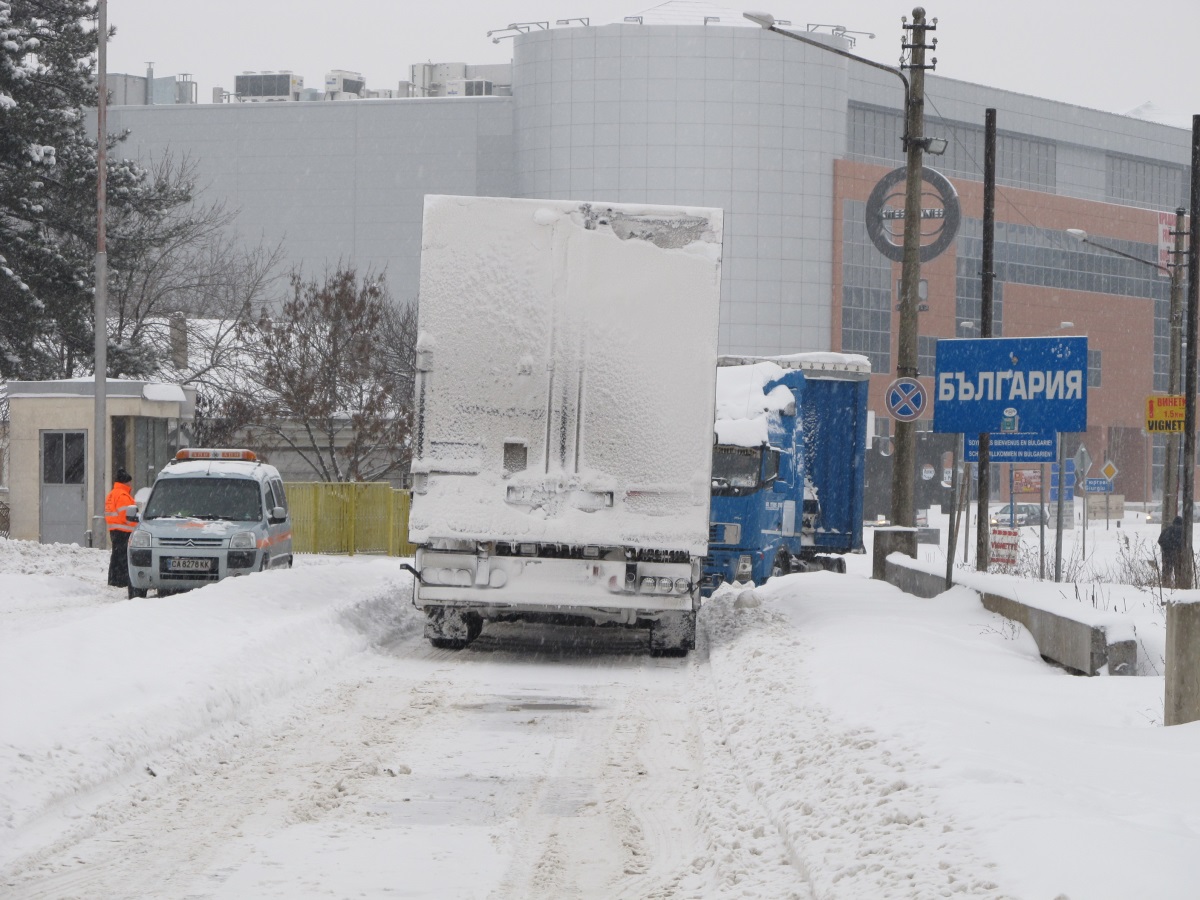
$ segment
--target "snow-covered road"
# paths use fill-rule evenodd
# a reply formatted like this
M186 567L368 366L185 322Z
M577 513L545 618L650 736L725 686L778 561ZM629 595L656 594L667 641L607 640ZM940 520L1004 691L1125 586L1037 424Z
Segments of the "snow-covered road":
M711 727L715 698L702 661L649 658L645 633L495 626L465 653L434 650L414 631L412 613L401 605L395 632L371 649L341 662L320 679L200 737L197 748L159 748L141 768L95 786L92 797L71 797L67 822L58 821L59 802L24 832L27 851L31 835L62 829L54 841L17 861L6 874L7 885L28 897L290 897L322 895L465 897L542 897L811 896L800 868L739 775L738 764ZM256 583L265 591L314 574L299 570ZM77 614L66 614L61 627L73 629Z
M704 605L697 651L685 660L650 658L642 632L494 625L466 652L433 650L424 639L395 560L301 558L294 570L233 579L179 597L130 601L102 584L103 558L89 550L0 543L0 794L0 897L654 897L869 898L902 897L1190 897L1200 871L1199 728L1161 729L1161 677L1076 679L1042 663L1028 635L986 612L964 588L924 602L855 573L788 576L748 594L722 593Z

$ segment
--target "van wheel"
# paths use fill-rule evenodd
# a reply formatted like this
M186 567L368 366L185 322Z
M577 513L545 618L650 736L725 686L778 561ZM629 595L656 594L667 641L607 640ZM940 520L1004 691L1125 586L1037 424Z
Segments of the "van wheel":
M136 588L130 585L127 590L128 590L128 599L145 598L148 596L148 589L142 589Z
M259 569L260 572L264 572L268 570L270 565L270 557L268 553L264 552L262 558Z

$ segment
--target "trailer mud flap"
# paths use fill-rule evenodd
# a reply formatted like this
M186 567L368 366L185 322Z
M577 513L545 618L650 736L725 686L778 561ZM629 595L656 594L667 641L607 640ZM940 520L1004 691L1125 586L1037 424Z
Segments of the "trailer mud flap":
M696 614L694 610L661 613L651 625L650 634L650 650L655 651L678 651L685 652L694 648L695 644Z

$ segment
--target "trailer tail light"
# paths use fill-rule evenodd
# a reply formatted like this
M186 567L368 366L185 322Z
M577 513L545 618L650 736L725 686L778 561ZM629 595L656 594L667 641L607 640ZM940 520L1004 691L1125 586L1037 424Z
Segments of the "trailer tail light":
M428 567L421 570L421 580L425 583L431 585L460 586L471 586L474 581L474 573L467 569L461 569L434 567Z
M682 594L684 593L688 593L690 589L690 582L684 578L677 578L674 583L674 587L675 591Z

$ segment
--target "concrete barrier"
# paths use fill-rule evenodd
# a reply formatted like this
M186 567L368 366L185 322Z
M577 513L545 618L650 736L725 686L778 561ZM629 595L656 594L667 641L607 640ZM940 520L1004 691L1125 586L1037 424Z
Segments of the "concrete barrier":
M1111 675L1136 675L1136 640L1128 639L1109 640L1105 626L1087 623L992 592L984 592L967 585L978 594L984 607L1024 626L1034 638L1042 657L1075 673L1093 676L1105 670ZM928 599L946 591L944 575L931 573L910 564L897 554L882 561L882 578L907 593ZM1183 695L1190 696L1195 712L1194 719L1200 718L1200 683L1193 681L1190 688L1180 689ZM1200 646L1200 604L1195 604L1194 620L1191 646ZM1170 690L1170 611L1168 617L1168 694Z
M1200 720L1200 662L1197 652L1200 647L1200 601L1171 601L1167 606L1166 629L1166 655L1164 724L1170 726Z
M917 555L917 536L915 528L898 526L883 526L874 529L873 544L872 577L876 580L886 580L886 559L891 553L898 552L915 559Z

